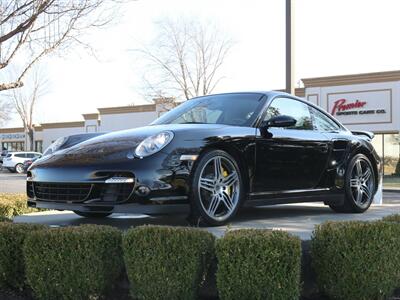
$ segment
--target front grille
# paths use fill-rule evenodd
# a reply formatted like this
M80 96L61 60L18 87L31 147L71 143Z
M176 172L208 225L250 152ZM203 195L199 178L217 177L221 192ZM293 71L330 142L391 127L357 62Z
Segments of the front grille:
M118 183L116 184L103 184L101 188L100 195L100 199L105 202L121 202L127 199L130 195L134 187L133 183L126 184L128 183L120 184L122 183Z
M58 183L27 182L27 193L30 198L36 198L37 200L61 202L108 203L118 203L126 201L132 193L136 183L117 183L113 184L103 183Z
M33 183L34 182L27 181L27 194L29 198L34 198Z
M77 202L85 200L89 195L93 184L87 184L55 183L50 183L34 182L33 188L35 196L38 200L53 201L60 201Z

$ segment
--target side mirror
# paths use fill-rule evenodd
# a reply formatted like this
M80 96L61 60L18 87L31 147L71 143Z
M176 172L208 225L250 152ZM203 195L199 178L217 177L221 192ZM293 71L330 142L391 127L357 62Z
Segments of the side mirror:
M285 115L281 115L279 116L273 117L263 123L263 126L267 128L272 127L290 127L295 125L297 121L297 120L290 116Z

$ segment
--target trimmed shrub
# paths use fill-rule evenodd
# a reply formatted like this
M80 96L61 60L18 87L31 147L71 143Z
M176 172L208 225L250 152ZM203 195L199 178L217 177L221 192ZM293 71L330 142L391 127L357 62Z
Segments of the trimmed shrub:
M10 287L16 289L23 289L25 286L25 268L23 256L23 244L26 237L30 232L46 228L44 225L26 224L15 224L8 222L0 222L0 285L4 287Z
M121 273L122 265L121 232L111 226L83 225L78 227L56 228L33 232L27 237L24 247L27 280L37 299L95 299L105 294L108 289L112 287Z
M380 222L329 222L317 227L314 232L311 244L311 255L319 289L330 298L339 299L381 299L390 295L398 285L400 266L399 262L400 252L400 227L398 223Z
M208 232L192 228L185 228L154 226L142 226L135 228L129 229L125 234L123 238L123 244L125 263L129 280L131 284L131 294L134 298L143 299L197 299L198 289L204 277L213 254L214 240L214 236Z
M9 218L2 216L0 216L0 222L11 222L13 221Z
M252 229L244 229L229 232L216 243L216 252L218 261L217 280L217 286L220 299L298 299L300 295L301 250L301 243L299 238L292 236L285 232L279 231Z
M24 194L8 194L0 193L0 216L3 217L7 218L11 218L18 215L39 211L38 209L30 208L27 205L27 196Z
M393 214L388 216L387 216L382 219L384 221L389 222L393 222L400 223L400 215L398 214Z

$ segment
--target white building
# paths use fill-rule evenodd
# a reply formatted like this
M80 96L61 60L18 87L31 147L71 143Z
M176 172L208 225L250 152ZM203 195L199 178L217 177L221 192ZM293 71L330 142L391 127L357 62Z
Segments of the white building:
M309 101L322 107L344 124L349 130L365 130L374 132L376 135L373 142L378 153L384 160L384 172L388 177L396 172L396 167L400 168L399 158L400 154L400 71L383 72L303 79L304 88L296 89L296 95L303 97ZM59 137L76 133L93 132L107 132L147 125L165 111L170 109L173 105L171 101L156 100L154 104L134 106L99 108L97 113L83 114L83 120L75 122L51 123L45 123L35 127L35 150L41 152ZM23 128L0 128L0 140L1 146L10 150L23 150L28 143Z
M364 130L374 132L375 136L373 143L376 150L383 160L384 164L384 173L386 176L386 184L390 185L391 176L396 174L398 179L394 179L393 185L400 182L400 98L400 71L390 71L364 74L337 76L303 79L304 87L304 97L309 101L320 106L330 113L350 130Z
M43 123L34 127L34 138L35 142L34 149L36 151L41 152L57 139L57 138L74 134L89 132L108 132L125 129L138 127L147 125L157 118L160 114L168 109L172 108L173 104L156 102L155 104L133 106L129 106L102 108L98 108L98 113L82 114L83 121L69 122ZM29 149L29 140L27 135L22 127L18 128L0 128L0 143L1 149L6 149L12 151L17 151Z

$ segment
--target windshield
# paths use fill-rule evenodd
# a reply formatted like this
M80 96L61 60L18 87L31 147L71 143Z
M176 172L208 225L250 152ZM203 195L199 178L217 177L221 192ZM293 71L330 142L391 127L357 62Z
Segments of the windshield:
M167 124L192 124L196 123L205 124L220 124L238 126L251 126L257 116L257 113L260 109L263 95L255 93L241 93L239 94L229 94L206 96L192 99L184 102L174 109L166 113L152 123L152 125Z

